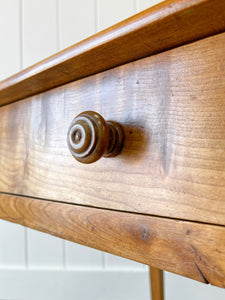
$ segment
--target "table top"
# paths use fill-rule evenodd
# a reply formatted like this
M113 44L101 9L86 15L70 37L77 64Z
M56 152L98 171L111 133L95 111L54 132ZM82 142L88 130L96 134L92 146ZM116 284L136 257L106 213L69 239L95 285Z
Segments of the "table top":
M0 106L9 103L22 99L67 83L73 81L107 70L120 65L146 57L213 35L224 32L225 28L225 2L220 0L167 0L163 2L129 18L66 49L22 71L7 79L0 82Z

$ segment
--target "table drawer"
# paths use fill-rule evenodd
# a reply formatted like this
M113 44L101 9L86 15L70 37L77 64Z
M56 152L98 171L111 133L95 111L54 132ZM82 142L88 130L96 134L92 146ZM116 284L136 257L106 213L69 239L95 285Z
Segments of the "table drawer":
M218 224L225 224L225 181L225 100L225 54L224 50L225 34L221 34L205 39L86 78L65 85L0 108L1 119L0 126L0 165L1 171L0 192L10 193L91 206L126 211ZM116 158L103 158L92 164L87 165L77 162L71 155L68 149L66 139L69 125L75 116L86 110L98 111L104 118L120 122L125 134L125 142L122 152Z

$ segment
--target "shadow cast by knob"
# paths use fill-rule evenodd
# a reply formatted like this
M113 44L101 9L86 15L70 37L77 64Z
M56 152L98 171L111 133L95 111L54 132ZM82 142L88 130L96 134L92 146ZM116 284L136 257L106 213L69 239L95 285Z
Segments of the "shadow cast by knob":
M124 132L124 144L122 150L118 156L119 158L125 162L134 163L138 163L138 161L142 159L143 155L145 155L151 134L151 133L147 132L143 125L137 125L121 124L122 127Z

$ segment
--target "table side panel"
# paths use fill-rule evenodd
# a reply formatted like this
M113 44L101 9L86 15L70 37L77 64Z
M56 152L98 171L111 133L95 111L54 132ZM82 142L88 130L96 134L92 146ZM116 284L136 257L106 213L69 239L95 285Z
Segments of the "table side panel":
M176 273L205 283L209 283L221 287L225 287L225 239L224 241L225 230L224 226L201 224L191 222L119 212L85 207L63 203L0 194L0 218L27 226L34 229L41 231L78 243L82 244L146 264L161 269Z
M4 192L98 207L149 214L216 224L225 224L225 186L224 182L225 172L225 54L224 48L225 40L225 33L215 36L104 72L96 75L0 108L1 121L0 126L0 191ZM98 112L107 120L111 119L120 122L125 132L125 144L122 153L117 157L109 159L104 158L91 165L83 165L74 160L67 147L66 137L69 124L76 115L85 110L93 110Z

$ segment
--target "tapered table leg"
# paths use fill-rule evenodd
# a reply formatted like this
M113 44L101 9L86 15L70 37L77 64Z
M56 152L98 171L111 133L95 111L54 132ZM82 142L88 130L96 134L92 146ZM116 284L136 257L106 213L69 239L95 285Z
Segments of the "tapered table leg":
M150 274L151 290L151 294L152 300L164 300L164 284L163 275L163 271L157 268L151 267L150 268Z

